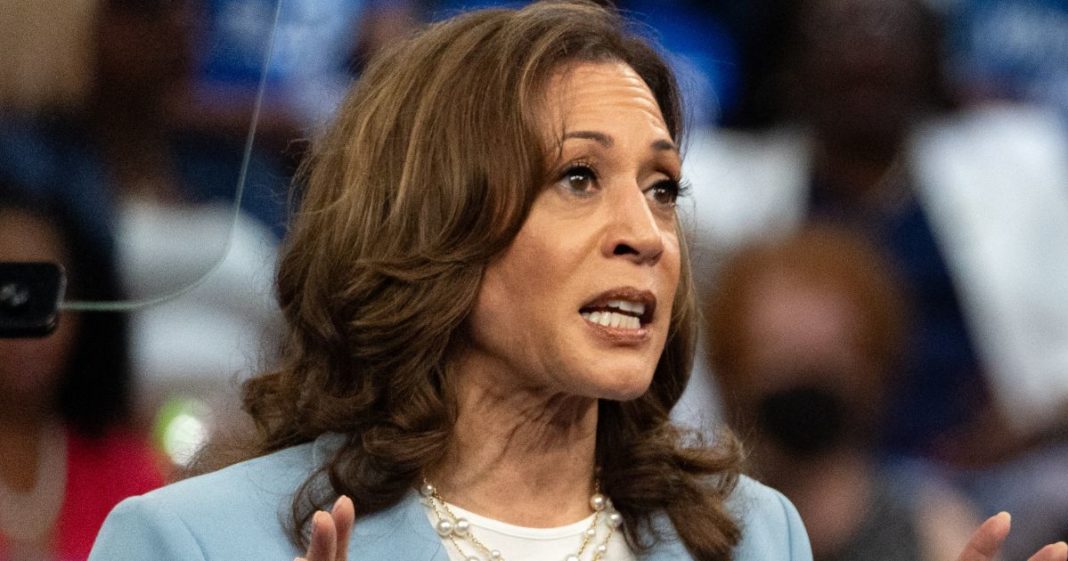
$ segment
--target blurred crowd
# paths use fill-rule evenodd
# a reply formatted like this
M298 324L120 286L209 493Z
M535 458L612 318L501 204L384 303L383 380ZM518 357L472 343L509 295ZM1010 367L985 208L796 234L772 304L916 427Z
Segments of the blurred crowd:
M952 560L980 518L1003 509L1013 512L1015 529L1005 550L1006 559L1024 558L1034 544L1068 539L1068 97L1068 4L1056 0L622 0L613 3L664 49L679 75L690 111L684 164L692 196L680 203L704 309L703 343L689 389L674 413L679 421L710 432L724 422L744 440L754 476L782 490L796 504L811 535L816 560ZM63 265L70 281L58 330L47 338L0 341L0 560L84 560L102 518L117 501L177 478L208 435L239 429L238 382L270 364L282 324L272 296L274 260L299 183L293 183L303 152L370 57L420 26L465 9L523 2L428 0L0 0L0 261L54 261Z

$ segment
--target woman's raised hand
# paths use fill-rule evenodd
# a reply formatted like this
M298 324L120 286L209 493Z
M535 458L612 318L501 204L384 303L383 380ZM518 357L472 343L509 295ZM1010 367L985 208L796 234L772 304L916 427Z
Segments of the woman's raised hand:
M355 514L353 503L351 499L343 495L335 503L330 512L318 511L313 515L311 524L312 528L310 541L308 549L304 557L297 557L294 561L347 561L347 554L349 539L354 522Z
M973 535L957 561L992 561L996 556L1010 529L1012 519L1008 513L1002 512L986 520ZM1043 547L1027 561L1068 561L1068 546L1063 542L1059 542Z

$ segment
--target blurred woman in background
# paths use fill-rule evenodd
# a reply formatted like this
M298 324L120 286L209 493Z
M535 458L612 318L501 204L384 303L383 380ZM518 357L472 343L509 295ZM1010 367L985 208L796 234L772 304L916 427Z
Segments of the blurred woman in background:
M752 450L753 475L783 491L797 506L811 538L815 559L821 561L863 559L867 561L953 561L977 521L968 504L931 474L935 469L920 464L886 465L878 452L878 435L894 385L899 383L910 307L893 270L870 244L852 232L827 226L810 227L783 239L756 244L743 249L725 263L707 305L709 361L719 382L732 425L744 435Z
M79 314L63 311L56 331L40 339L0 339L0 472L0 559L51 559L73 561L85 559L100 526L110 509L124 497L146 492L164 483L158 464L146 441L130 427L131 372L129 368L126 315L103 313ZM31 196L19 188L0 184L0 262L50 261L64 265L68 276L68 298L76 300L112 300L122 298L110 247L101 247L60 201Z

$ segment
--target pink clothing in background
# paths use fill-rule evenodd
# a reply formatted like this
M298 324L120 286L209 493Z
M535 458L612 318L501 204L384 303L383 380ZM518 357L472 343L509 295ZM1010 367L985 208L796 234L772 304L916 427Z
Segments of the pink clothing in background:
M67 473L65 495L55 526L54 558L60 561L83 561L87 558L98 531L108 513L119 502L128 496L142 494L162 485L164 481L159 462L146 440L129 431L113 430L101 438L88 438L68 428L66 432L67 442ZM0 535L0 559L5 557L5 543Z

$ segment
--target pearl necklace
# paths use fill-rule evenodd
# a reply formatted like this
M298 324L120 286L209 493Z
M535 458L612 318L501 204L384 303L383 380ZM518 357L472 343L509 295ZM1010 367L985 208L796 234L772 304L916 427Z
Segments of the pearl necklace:
M419 492L428 502L437 519L434 530L444 539L448 539L466 561L505 561L500 550L490 548L472 535L470 522L464 518L456 516L434 486L424 479ZM594 515L591 525L583 533L583 540L577 552L566 557L564 561L579 561L596 534L596 527L605 514L608 531L601 543L594 547L590 561L601 561L607 552L609 541L614 533L623 523L622 517L613 507L610 500L598 491L590 499L589 503ZM469 554L461 545L460 541L466 541L483 556Z
M20 492L9 488L0 481L0 531L9 541L29 543L40 540L54 525L64 498L67 472L67 443L63 428L57 425L47 425L41 430L34 487L26 492Z

